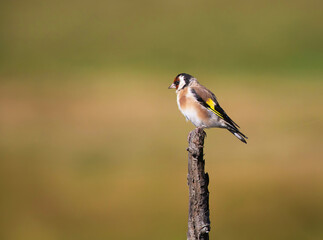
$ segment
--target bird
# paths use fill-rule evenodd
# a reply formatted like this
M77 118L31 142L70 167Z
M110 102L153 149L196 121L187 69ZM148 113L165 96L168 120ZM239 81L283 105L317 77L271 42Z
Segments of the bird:
M221 107L215 95L208 89L199 83L196 78L186 73L179 73L175 78L172 84L167 89L176 89L177 101L178 107L180 111L185 117L187 121L189 120L196 127L201 129L208 128L223 128L229 131L241 141L244 143L247 143L246 139L249 139L237 128L240 128L227 114Z

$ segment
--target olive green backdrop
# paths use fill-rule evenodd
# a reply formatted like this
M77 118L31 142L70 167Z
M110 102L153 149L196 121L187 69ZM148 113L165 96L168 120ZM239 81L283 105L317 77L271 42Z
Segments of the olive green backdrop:
M187 172L187 134L193 127L177 110L175 93L167 88L179 72L186 72L196 77L216 94L223 108L241 127L241 131L249 137L248 145L243 144L228 132L220 129L208 129L205 148L206 170L210 176L211 239L317 240L323 238L323 154L322 145L323 123L322 103L323 49L322 4L318 1L180 1L87 1L35 1L1 1L0 6L0 179L1 239L15 240L38 239L42 240L81 239L186 239L188 201Z

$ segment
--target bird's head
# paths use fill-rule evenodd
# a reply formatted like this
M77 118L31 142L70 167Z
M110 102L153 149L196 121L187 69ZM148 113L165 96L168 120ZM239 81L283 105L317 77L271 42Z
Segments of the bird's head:
M171 89L176 89L177 91L181 90L189 85L189 84L194 78L190 75L185 73L181 73L176 76L173 82L168 88Z

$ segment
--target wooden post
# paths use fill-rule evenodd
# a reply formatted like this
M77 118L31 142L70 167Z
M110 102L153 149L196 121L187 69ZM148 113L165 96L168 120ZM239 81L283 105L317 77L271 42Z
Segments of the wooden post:
M188 225L187 240L208 240L209 238L210 225L209 212L209 193L208 189L209 179L208 175L204 169L205 162L203 158L204 139L206 135L203 129L197 128L190 132L188 140L189 146L187 149L188 153L188 175L187 177L189 189L189 210Z

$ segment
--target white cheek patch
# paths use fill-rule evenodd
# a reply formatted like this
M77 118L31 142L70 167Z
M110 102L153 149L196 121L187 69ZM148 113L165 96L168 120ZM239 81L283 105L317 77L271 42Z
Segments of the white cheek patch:
M179 90L183 88L184 87L186 83L185 84L184 76L179 76L179 84L178 88Z

